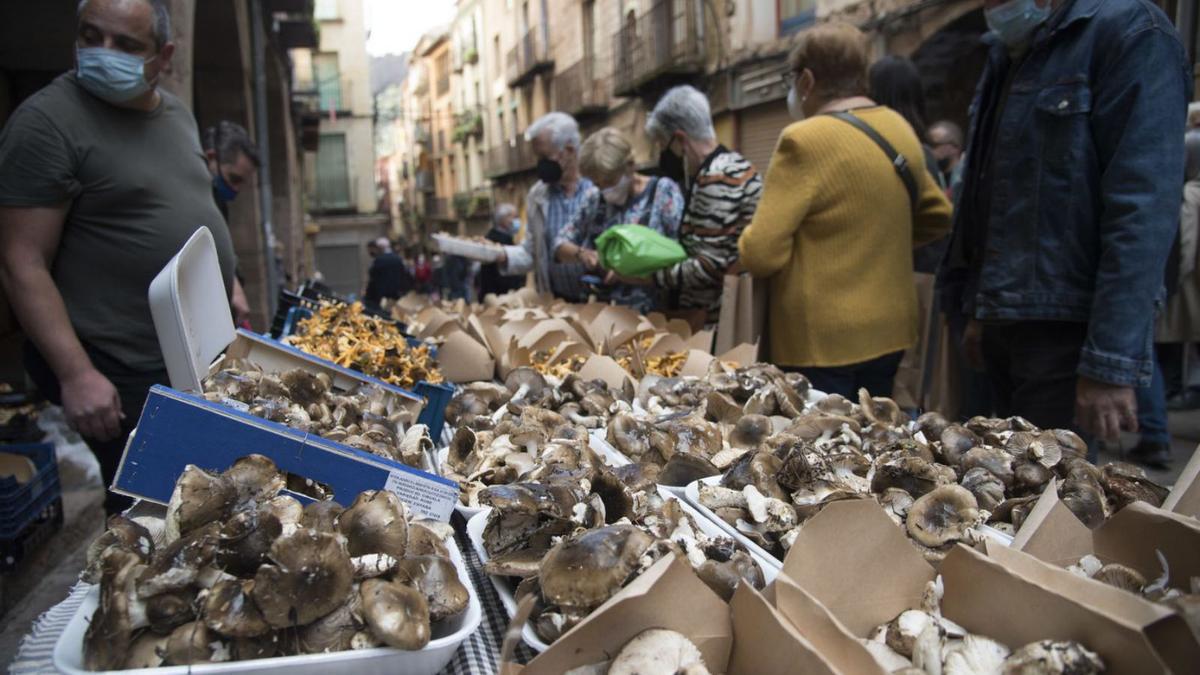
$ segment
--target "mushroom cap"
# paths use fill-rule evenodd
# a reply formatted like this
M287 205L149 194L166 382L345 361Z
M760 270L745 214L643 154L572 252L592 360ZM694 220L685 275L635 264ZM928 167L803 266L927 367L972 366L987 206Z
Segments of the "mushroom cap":
M177 481L169 503L166 517L167 525L167 542L172 541L185 534L209 523L221 520L228 516L237 500L237 490L232 482L223 476L208 472L194 465L188 465Z
M961 457L961 466L964 471L968 471L973 468L982 467L987 469L1003 482L1006 487L1011 487L1014 482L1014 456L1002 449L988 446L974 447Z
M539 575L539 580L544 599L550 604L578 608L591 608L603 603L617 591L635 569L642 554L654 542L650 535L631 525L612 525L592 530L561 540L544 558Z
M237 513L226 521L220 531L221 544L216 556L218 564L236 576L253 575L259 565L265 562L274 542L282 533L283 528L278 518L269 512L258 507L256 502L252 507Z
M771 434L773 430L770 418L760 415L747 415L738 419L729 437L730 445L743 448L755 448Z
M683 487L698 479L721 474L720 470L708 460L701 456L680 452L676 452L666 463L658 477L659 483L670 486Z
M196 595L189 588L184 590L165 593L154 596L145 601L145 611L146 617L152 631L163 636L168 635L177 627L195 618L195 612L192 605Z
M302 527L318 531L333 533L338 532L337 519L344 510L341 505L331 500L317 501L304 505L299 525Z
M722 486L741 491L748 485L754 485L762 494L782 500L788 499L777 478L783 470L785 461L775 455L761 451L747 453L738 459L725 473L720 482ZM793 453L799 456L798 462L803 459L803 453Z
M907 532L918 542L928 547L938 547L963 538L968 530L978 522L979 514L976 499L970 491L958 485L946 485L937 488L916 500L910 508L906 521Z
M762 571L746 551L737 550L727 560L707 559L695 570L698 577L726 602L730 600L738 585L744 581L749 582L755 589L763 589L765 582Z
M99 583L101 575L100 565L104 552L112 545L136 554L143 563L148 562L154 555L154 538L146 527L120 514L114 514L107 519L107 529L92 542L87 551L87 566L81 577L83 581L94 584Z
M1003 673L1014 675L1038 675L1049 674L1090 675L1104 672L1105 665L1099 656L1076 642L1043 640L1026 645L1015 651L1003 662Z
M111 546L104 554L100 565L101 573L101 594L100 603L92 617L84 636L84 665L89 670L113 670L121 667L125 662L131 642L134 628L133 607L135 599L132 591L134 583L144 568L138 554Z
M138 597L147 598L169 591L182 589L191 584L202 570L211 566L214 561L220 546L219 523L212 522L157 550L154 557L140 577L137 589Z
M963 455L973 448L982 444L982 439L970 429L958 424L950 424L943 429L939 435L941 459L951 466L957 467Z
M945 478L932 464L919 457L909 455L905 455L877 463L876 470L871 482L871 492L881 493L890 488L903 489L915 498L919 498L944 482Z
M163 654L165 650L168 638L147 630L137 637L130 646L123 668L128 669L156 668L163 664Z
M892 399L884 397L872 397L865 388L860 388L858 392L859 404L863 414L871 423L887 427L894 427L901 426L907 423L909 418Z
M611 523L623 517L634 517L634 506L632 494L639 490L628 486L618 475L619 469L610 471L601 467L594 475L591 486L592 493L600 498L603 505L606 521ZM636 463L627 466L641 466ZM641 489L649 489L648 485Z
M362 607L363 615L372 635L381 642L396 648L413 651L421 649L429 643L431 633L429 609L424 595L416 589L401 583L379 579L368 579L361 584Z
M608 668L608 675L674 675L678 673L685 673L689 675L705 675L709 672L703 661L703 656L699 650L686 636L674 631L656 628L643 631L625 644Z
M366 626L362 613L362 605L360 589L356 587L352 589L345 600L337 609L305 626L299 628L297 632L297 652L307 654L350 650L353 637Z
M436 622L455 616L466 610L469 600L468 590L459 578L457 569L450 561L438 556L410 556L400 561L395 576L395 580L413 586L425 596L431 621Z
M1013 494L1040 494L1044 487L1055 474L1041 463L1024 459L1018 459L1014 464Z
M1101 483L1107 496L1111 500L1114 511L1118 511L1134 501L1143 501L1159 508L1169 493L1167 489L1151 481L1140 467L1118 462L1105 465L1101 470Z
M533 368L521 367L513 370L505 377L504 385L510 392L515 393L524 385L528 388L527 398L533 398L540 397L547 385L545 378Z
M435 555L449 560L449 551L441 535L420 522L409 523L408 532L408 541L406 547L406 554L412 556Z
M1002 481L984 467L976 467L967 471L960 484L975 496L979 507L990 512L995 510L997 506L1005 500L1005 488Z
M1103 491L1097 486L1088 481L1066 481L1060 489L1061 501L1074 515L1090 529L1095 529L1105 522L1108 515L1108 508Z
M1107 584L1135 593L1140 594L1147 584L1146 578L1138 571L1130 567L1116 563L1109 563L1100 568L1092 578Z
M234 579L220 581L210 589L204 600L203 613L205 626L229 638L248 638L260 636L270 631L270 627L251 598L255 581Z
M712 421L725 424L734 424L744 415L743 406L739 404L729 395L720 391L712 391L706 396L705 412L706 418Z
M354 572L350 559L338 535L300 529L292 534L278 538L271 548L270 557L274 564L263 565L257 571L250 594L270 626L280 628L306 624L338 608L352 588Z
M290 399L294 402L304 406L310 405L321 401L329 389L329 380L301 368L297 368L284 373L281 377L282 383L286 387Z
M222 473L223 477L232 483L237 493L237 503L242 504L249 500L264 501L275 497L285 485L285 477L271 458L258 454L252 454L240 458Z
M338 528L347 539L349 552L353 557L373 553L385 553L397 559L403 558L406 551L408 533L407 510L404 504L394 493L384 490L379 491L369 490L361 493L350 507L341 513L337 520Z
M939 440L943 432L951 423L940 412L928 412L919 416L916 421L919 430L923 432L928 440L933 441Z
M632 463L624 466L613 468L612 472L630 492L644 491L652 488L657 482L657 478L661 469L655 465Z
M214 653L213 647L215 636L211 635L203 621L193 621L177 627L168 638L164 652L164 665L188 665L200 663L206 663L212 660Z

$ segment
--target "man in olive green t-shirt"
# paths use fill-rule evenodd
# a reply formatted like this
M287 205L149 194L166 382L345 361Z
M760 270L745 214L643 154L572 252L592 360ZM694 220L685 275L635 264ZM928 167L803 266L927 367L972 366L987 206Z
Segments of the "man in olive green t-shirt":
M227 291L231 286L235 262L229 230L212 200L211 180L193 116L178 99L154 86L174 52L164 0L89 0L81 5L76 45L77 66L25 101L13 114L0 136L0 280L29 341L25 367L50 400L60 400L69 423L80 432L99 459L106 488L111 484L129 432L140 413L150 385L168 381L147 299L149 283L199 227L208 227L214 234ZM123 498L108 494L105 508L111 512L122 507Z

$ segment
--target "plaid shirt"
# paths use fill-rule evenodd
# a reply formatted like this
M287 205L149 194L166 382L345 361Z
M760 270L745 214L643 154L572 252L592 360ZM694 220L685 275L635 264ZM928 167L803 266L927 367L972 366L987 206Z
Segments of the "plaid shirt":
M599 197L599 189L589 180L580 176L574 195L568 196L560 186L538 182L530 189L527 204L528 227L525 239L521 245L506 247L507 263L503 271L505 275L519 275L534 270L536 287L539 292L551 292L557 297L576 302L586 300L588 293L580 279L586 272L586 267L576 264L561 264L553 261L554 245L562 229L570 222L581 205L591 196Z

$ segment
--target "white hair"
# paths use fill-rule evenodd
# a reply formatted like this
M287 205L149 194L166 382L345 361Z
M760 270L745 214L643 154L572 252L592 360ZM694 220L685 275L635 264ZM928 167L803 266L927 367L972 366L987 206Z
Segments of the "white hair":
M555 111L547 114L539 118L528 127L525 133L525 140L531 142L544 133L549 133L550 141L557 150L570 146L578 148L581 140L578 123L573 117L565 113Z
M517 209L512 203L501 203L496 208L493 217L494 224L499 225L508 217L515 217L517 214Z
M166 0L143 0L152 10L154 17L152 28L156 48L161 49L171 38L170 12ZM77 19L81 19L89 0L79 0L77 7Z
M658 102L648 117L646 124L647 133L652 139L662 142L667 141L675 131L683 131L689 138L700 141L715 139L716 135L712 122L710 105L706 96L691 85L682 85L670 89Z

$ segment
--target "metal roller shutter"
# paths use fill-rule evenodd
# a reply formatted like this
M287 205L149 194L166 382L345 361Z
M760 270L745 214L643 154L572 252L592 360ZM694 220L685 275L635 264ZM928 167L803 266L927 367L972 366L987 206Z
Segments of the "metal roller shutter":
M783 129L792 121L788 113L785 100L778 100L741 110L739 114L738 131L738 145L735 149L748 159L764 177L779 136Z

